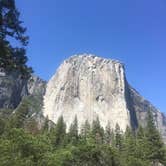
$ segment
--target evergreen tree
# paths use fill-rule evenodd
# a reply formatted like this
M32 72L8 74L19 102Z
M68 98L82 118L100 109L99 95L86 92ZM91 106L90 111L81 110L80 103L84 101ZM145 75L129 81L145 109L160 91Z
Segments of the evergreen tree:
M130 127L127 126L124 136L123 145L122 152L122 156L126 161L127 164L130 165L129 163L133 163L133 161L137 162L137 159L135 153L136 155L136 140L134 136L134 134ZM137 164L136 162L135 164Z
M59 117L59 118L55 127L55 129L53 129L53 135L54 133L53 140L53 145L56 146L63 146L65 142L66 130L66 125L63 119L63 116Z
M166 154L164 148L164 142L163 144L162 139L159 132L156 127L154 122L153 115L151 111L148 111L147 115L147 119L146 136L148 147L147 146L148 153L147 151L148 155L149 156L147 156L150 161L152 161L153 165L154 166L159 165L157 164L161 163L165 164L166 162Z
M6 70L4 71L9 71L14 70L18 71L23 75L21 76L28 77L31 73L32 71L33 70L26 65L27 59L25 55L26 51L25 50L25 46L26 46L28 42L28 38L25 34L26 30L27 29L22 26L22 21L19 20L19 18L20 14L16 8L14 0L0 0L0 68ZM13 47L9 39L15 40L21 44L21 47Z
M139 158L143 160L147 160L147 154L148 156L147 152L147 150L148 144L147 146L147 141L145 133L145 129L141 126L139 126L137 131L136 134L136 154L137 158Z
M69 134L68 132L69 138L69 142L75 145L76 144L78 143L78 125L77 116L75 116L75 118L69 129Z
M46 131L46 134L49 130L49 122L48 115L45 119L44 125L43 125L42 129L45 134Z
M88 121L89 120L86 120L84 125L82 126L81 131L81 137L86 141L90 135L91 129L90 125Z
M102 144L104 141L104 129L101 127L100 122L98 117L97 116L96 120L93 120L92 127L92 137L94 138L95 142L95 143L100 144Z
M107 144L111 144L112 138L112 133L110 123L109 121L105 129L104 140L105 143Z
M120 152L122 149L122 144L123 142L122 133L120 129L120 126L117 124L116 123L115 130L115 146Z
M17 109L16 109L14 113L11 117L9 123L9 127L13 128L11 127L20 128L24 128L25 122L25 121L28 117L29 109L29 105L27 101L25 100L22 102L21 102Z
M134 156L135 154L135 150L136 144L134 134L130 127L127 126L124 137L124 142L126 149L126 150L128 154L129 155L130 155Z
M0 135L2 135L5 129L5 122L0 116Z

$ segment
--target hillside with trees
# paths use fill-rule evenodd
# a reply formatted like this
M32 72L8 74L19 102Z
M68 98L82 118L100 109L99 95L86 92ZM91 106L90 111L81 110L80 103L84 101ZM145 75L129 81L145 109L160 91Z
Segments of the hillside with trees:
M67 133L66 129L66 125L62 117L60 117L56 125L51 127L48 119L40 130L37 124L35 121L30 121L30 125L25 125L24 120L27 115L26 104L19 109L21 110L4 118L4 116L0 118L0 165L5 166L9 165L20 166L59 166L131 166L158 166L160 164L166 165L166 149L159 133L155 126L152 116L150 112L147 121L147 127L145 128L139 127L137 131L133 131L128 127L124 134L117 123L115 130L111 130L111 126L108 124L105 130L101 127L98 119L94 121L91 127L87 120L82 128L78 130L77 121L77 116Z

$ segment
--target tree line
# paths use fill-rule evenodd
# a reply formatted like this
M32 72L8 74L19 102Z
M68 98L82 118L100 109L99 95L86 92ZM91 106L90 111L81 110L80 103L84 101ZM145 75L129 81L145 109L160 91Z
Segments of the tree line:
M25 125L25 118L27 117L26 104L20 107L15 113L0 119L0 165L5 166L11 165L18 166L22 165L27 166L31 166L35 165L40 166L108 166L159 166L159 164L166 165L166 149L159 132L158 131L155 126L152 113L148 111L147 124L145 128L139 127L135 132L129 127L127 127L125 132L122 132L118 124L116 126L113 130L109 123L104 130L101 126L98 118L90 125L88 121L83 124L80 130L78 127L78 121L76 116L67 133L66 131L66 125L62 116L58 120L55 126L50 124L50 121L47 119L40 130L36 121L32 119Z

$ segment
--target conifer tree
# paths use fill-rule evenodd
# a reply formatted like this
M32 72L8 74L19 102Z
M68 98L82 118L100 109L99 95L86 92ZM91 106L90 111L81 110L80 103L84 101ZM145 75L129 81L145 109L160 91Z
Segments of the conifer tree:
M147 146L148 153L147 151L148 155L149 156L147 156L150 161L152 161L153 165L154 166L155 166L160 163L164 163L165 165L166 161L166 154L164 148L164 142L163 144L162 139L159 132L156 127L154 122L153 115L151 111L148 111L147 115L147 119L146 136L148 147Z
M25 48L28 42L28 38L25 34L26 30L27 29L22 26L22 21L20 21L20 14L17 9L15 4L15 0L0 0L0 68L5 70L6 71L16 70L20 72L24 77L29 77L32 71L33 70L26 65L27 60ZM19 47L13 47L9 39L11 39L17 42L22 46Z
M52 130L55 131L51 134L54 134L53 138L53 142L54 146L60 146L64 145L66 133L66 125L63 119L63 116L60 116L55 127L56 128Z
M81 129L81 136L84 140L88 140L86 139L90 136L91 128L89 123L88 120L86 120Z
M104 140L105 143L107 144L111 144L112 139L112 135L110 123L109 121L105 129Z
M124 143L127 149L126 149L128 153L128 155L133 155L134 157L135 153L135 149L136 145L134 134L130 127L128 125L125 132L125 134Z
M5 124L4 120L0 117L0 135L3 134L3 133L5 129Z
M11 117L10 121L9 122L10 127L20 128L24 128L25 122L25 121L28 117L29 109L29 105L27 101L25 100L23 100L15 111L15 112Z
M97 116L96 120L93 120L92 127L92 135L94 139L97 144L102 144L104 140L104 129L101 127L100 122L98 117Z
M121 132L119 124L116 124L115 129L115 146L120 152L122 149L122 142L123 144L122 132Z
M69 129L69 135L68 133L69 137L69 142L73 144L77 144L78 140L78 125L77 116L75 116L74 120Z
M141 126L139 126L137 131L136 134L136 154L137 158L139 158L143 160L147 160L147 150L148 144L147 146L147 141L145 133L145 129Z
M48 132L49 128L49 122L48 115L45 119L45 120L44 124L42 128L43 132Z

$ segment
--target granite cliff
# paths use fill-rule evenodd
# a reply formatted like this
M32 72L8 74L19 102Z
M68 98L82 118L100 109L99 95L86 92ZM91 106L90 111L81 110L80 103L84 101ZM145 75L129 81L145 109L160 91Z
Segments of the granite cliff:
M61 116L63 116L68 128L73 121L76 115L77 116L79 128L87 119L91 124L94 119L98 117L102 126L105 127L109 121L113 129L117 122L123 131L125 130L128 125L135 129L140 124L144 126L146 125L146 121L147 111L151 110L153 113L156 125L162 134L163 138L166 138L166 119L164 115L158 110L149 102L142 97L138 92L129 85L126 79L124 65L118 61L101 58L93 55L76 55L64 61L55 74L50 80L47 85L44 100L43 114L51 120L56 123L58 118Z
M130 86L126 79L124 66L120 61L101 58L93 55L76 55L64 61L55 74L47 83L38 77L34 76L28 79L22 79L17 72L6 73L0 70L0 115L4 108L5 109L17 110L20 104L25 102L28 103L29 113L29 117L33 117L37 121L40 127L44 123L44 119L43 115L55 123L56 123L58 118L62 115L64 118L68 128L76 116L77 116L79 128L87 119L90 123L98 117L102 126L105 127L109 121L113 129L117 122L123 131L129 126L136 129L140 123L142 126L146 126L147 111L150 110L153 112L155 122L158 129L161 133L166 143L166 117L148 101L141 96L135 89Z

